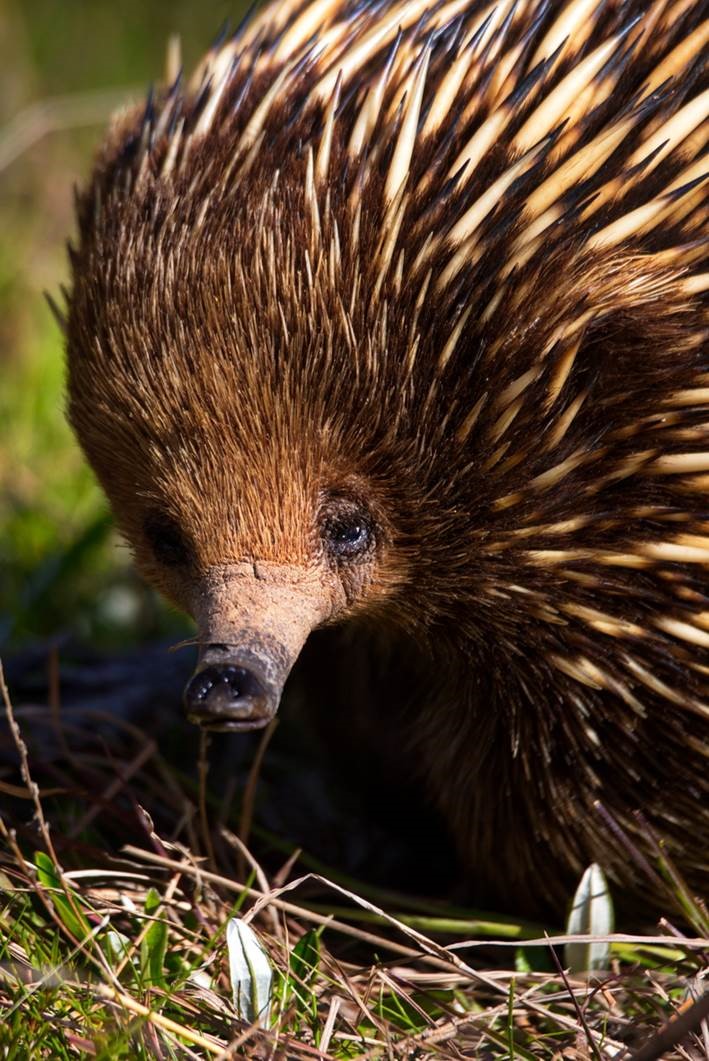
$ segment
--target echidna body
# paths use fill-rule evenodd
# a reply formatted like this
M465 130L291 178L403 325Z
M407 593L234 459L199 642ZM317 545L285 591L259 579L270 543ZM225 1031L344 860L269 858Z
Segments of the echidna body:
M696 890L709 882L709 604L709 360L707 348L707 11L702 0L608 3L585 0L284 2L266 8L209 53L188 85L180 78L115 121L80 206L68 331L69 415L145 576L196 618L203 657L186 695L190 714L207 727L239 729L263 725L275 712L284 680L312 629L347 622L387 674L351 699L365 702L370 735L395 720L399 751L443 813L481 895L532 904L563 897L589 862L598 860L630 895L648 887L607 821L635 836L650 825Z

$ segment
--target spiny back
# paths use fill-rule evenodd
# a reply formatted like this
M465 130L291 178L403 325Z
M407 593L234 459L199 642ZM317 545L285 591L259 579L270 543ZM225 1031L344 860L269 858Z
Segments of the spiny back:
M456 427L456 438L464 445L483 412L495 407L497 440L505 446L506 417L531 399L551 411L549 430L564 432L562 395L584 335L606 317L675 301L679 320L689 300L706 289L706 141L709 100L704 63L709 30L701 1L665 0L652 4L503 0L496 4L455 2L341 3L272 4L208 54L188 84L173 69L171 86L116 123L80 212L86 267L103 274L102 254L109 243L136 277L141 267L133 258L146 246L165 287L177 276L198 278L206 291L205 270L230 272L230 292L241 305L237 337L257 349L267 334L293 349L293 331L320 329L326 358L347 352L370 381L393 374L399 382L399 413L411 402L419 420L470 369L474 351L477 376L495 363L494 389L480 392ZM122 280L109 256L109 273L88 296L104 305L103 281ZM219 310L198 304L206 326ZM436 349L420 366L422 349ZM161 305L152 312L165 324Z
M149 98L141 120L121 127L106 152L107 183L139 196L142 182L189 180L189 194L201 207L192 220L197 228L224 197L237 197L257 178L264 198L285 172L297 167L302 180L313 254L331 220L327 192L349 202L351 217L337 216L340 240L357 245L361 205L379 215L381 238L376 254L378 295L387 283L401 287L402 272L424 279L432 269L438 296L461 295L473 266L493 244L502 247L496 289L514 289L520 268L559 241L584 240L591 249L630 248L642 253L665 252L665 262L688 268L702 259L701 248L684 246L701 232L708 98L705 63L709 28L702 3L683 0L600 5L594 0L553 3L531 0L484 5L463 0L433 5L427 0L392 3L279 3L268 7L226 42L213 47L186 87L179 73L169 89Z

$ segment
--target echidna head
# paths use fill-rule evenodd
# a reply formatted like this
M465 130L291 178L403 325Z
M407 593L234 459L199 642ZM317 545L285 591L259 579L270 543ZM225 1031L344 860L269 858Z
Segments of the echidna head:
M70 419L111 503L118 522L146 579L195 618L201 647L199 668L185 695L191 718L219 729L247 729L265 724L275 713L285 680L311 629L373 606L380 608L405 576L405 552L398 544L406 528L391 525L389 475L362 456L376 444L364 426L375 392L363 397L316 337L308 358L296 339L287 353L272 335L247 338L226 312L210 325L192 306L171 335L170 295L159 283L123 277L99 298L85 297L83 284L78 283L70 327ZM215 297L219 272L193 281L195 301ZM315 360L332 381L333 393L301 369ZM267 307L252 298L253 315L266 314ZM146 328L143 321L155 301L156 315ZM188 280L177 270L175 283L187 286ZM349 395L339 388L348 379Z
M307 254L298 244L301 208L286 179L282 196L266 194L260 182L240 210L217 208L196 224L188 192L155 184L148 194L123 197L115 188L105 196L96 225L95 201L85 201L68 333L69 415L145 578L195 618L201 647L200 664L185 696L190 717L219 729L263 726L275 713L284 681L312 628L372 609L384 610L407 578L408 556L423 524L420 477L416 485L418 515L408 514L409 481L418 475L410 440L419 438L386 363L401 356L394 342L368 328L355 340L339 318L335 288L327 286L327 299L318 303L306 282ZM335 284L342 292L351 281L345 276Z
M145 578L195 618L201 647L199 668L185 695L191 718L221 728L251 728L265 724L275 713L285 679L311 629L384 601L404 572L387 514L386 488L358 462L334 425L319 417L318 403L284 394L277 380L263 365L264 380L244 378L232 367L243 360L243 346L225 333L209 338L197 328L202 355L193 363L186 350L188 328L179 344L159 340L156 349L141 351L143 378L128 383L124 360L96 358L95 373L86 373L93 356L71 343L84 368L71 379L70 416ZM137 341L123 325L112 344ZM251 356L263 357L262 346Z

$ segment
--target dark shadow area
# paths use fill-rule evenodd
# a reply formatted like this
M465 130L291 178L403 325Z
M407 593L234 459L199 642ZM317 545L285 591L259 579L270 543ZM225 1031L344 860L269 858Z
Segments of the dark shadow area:
M44 789L61 791L48 797L47 818L65 822L70 834L86 809L86 799L98 800L114 778L127 777L97 817L115 855L125 843L145 844L145 827L134 807L146 808L160 837L171 838L187 810L176 805L177 789L153 782L162 769L170 773L193 811L198 802L199 730L184 719L180 697L193 667L193 648L171 652L165 644L121 653L101 653L68 643L59 650L38 646L15 654L5 663L6 678L16 716L28 749L33 779ZM269 870L276 870L297 847L328 870L380 887L443 899L455 889L456 861L443 824L415 786L393 777L373 749L367 754L347 741L347 719L330 718L328 727L318 726L304 707L300 667L296 667L258 776L251 847ZM211 820L238 832L241 802L263 733L215 734L210 739L207 790ZM0 762L4 778L17 784L17 752L6 722L0 729ZM23 802L0 797L11 818L22 820ZM147 757L144 767L132 769L144 750ZM150 764L158 756L160 769Z

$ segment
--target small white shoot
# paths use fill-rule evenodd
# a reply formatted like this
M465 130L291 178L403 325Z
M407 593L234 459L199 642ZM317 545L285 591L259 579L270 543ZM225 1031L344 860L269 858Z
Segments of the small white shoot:
M273 970L269 957L252 928L240 918L233 918L228 921L226 936L232 988L235 1008L241 1019L264 1027L268 1025L272 998Z
M567 935L590 935L602 937L612 933L614 926L614 910L606 878L598 864L593 863L585 871L577 888L567 923L566 929ZM579 973L608 968L610 951L610 945L607 941L569 943L565 944L565 963L572 973Z

